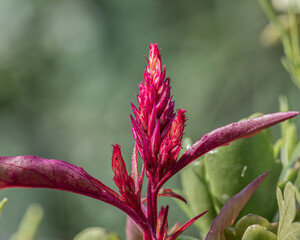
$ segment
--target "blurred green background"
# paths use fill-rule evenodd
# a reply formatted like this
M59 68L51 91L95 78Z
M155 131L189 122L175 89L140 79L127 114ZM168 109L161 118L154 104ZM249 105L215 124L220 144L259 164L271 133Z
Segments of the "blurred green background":
M121 1L113 0L43 0L0 0L0 154L4 156L15 155L36 155L46 158L57 158L80 166L104 183L115 189L112 180L111 160L112 144L117 142L122 146L123 156L129 164L133 145L130 118L130 102L136 103L137 84L143 80L143 73L146 62L143 55L147 55L149 42L157 42L161 48L162 60L167 68L167 75L171 77L172 92L177 108L187 109L188 120L185 134L196 140L212 129L238 120L255 112L278 112L278 94L287 94L293 110L300 110L300 94L281 65L280 60L282 53L281 47L263 48L259 41L259 35L267 21L257 1L217 0L154 0L150 1L132 0ZM7 197L9 201L3 210L0 225L0 239L7 239L16 229L28 205L34 201L44 206L45 215L37 236L38 240L62 239L67 240L86 227L101 226L124 236L125 214L114 208L96 200L66 192L40 189L8 189L0 192L0 198ZM171 204L170 223L187 220L172 200L165 200ZM177 187L179 182L176 176L168 186ZM190 234L198 235L192 227Z

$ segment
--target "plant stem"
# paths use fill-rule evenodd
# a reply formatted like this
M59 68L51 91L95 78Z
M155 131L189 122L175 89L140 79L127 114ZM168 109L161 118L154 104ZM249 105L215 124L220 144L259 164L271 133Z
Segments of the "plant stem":
M150 176L148 181L147 190L147 214L149 222L153 232L153 239L156 239L156 234L157 222L157 200L158 192L156 189L156 184L154 180L155 178L152 176Z
M148 219L152 228L154 233L156 232L156 226L155 217L155 211L153 211L153 201L154 203L152 191L153 181L152 182L153 177L151 175L148 180L147 191L147 213Z

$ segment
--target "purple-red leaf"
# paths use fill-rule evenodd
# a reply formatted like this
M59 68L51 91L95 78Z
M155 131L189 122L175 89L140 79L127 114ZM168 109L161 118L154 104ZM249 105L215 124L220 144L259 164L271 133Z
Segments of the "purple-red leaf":
M202 213L191 219L178 229L174 234L170 236L169 240L174 240L184 231L190 226L197 220L209 211L206 211Z
M50 160L41 158L34 156L19 156L15 157L0 157L0 188L19 187L48 188L56 189L74 192L108 202L112 201L110 195L94 183L86 175L80 168L66 162L53 159Z
M292 111L290 112L281 112L270 114L268 114L258 117L241 121L224 126L214 130L211 132L205 135L198 141L191 146L181 157L172 168L168 171L160 182L157 188L159 188L170 178L175 174L194 160L206 153L218 147L226 145L233 141L244 138L253 136L261 131L287 119L294 117L300 113Z
M47 188L68 191L80 194L94 198L110 204L120 209L132 217L142 228L145 227L145 222L130 208L122 201L118 194L95 178L91 176L80 167L77 167L69 163L63 161L52 159L45 159L35 156L17 156L15 157L0 157L0 189L16 187L41 188Z
M170 189L160 189L159 194L158 192L158 197L164 196L165 197L172 197L178 199L182 201L186 204L187 202L185 198L179 194L178 194L174 192Z
M217 216L214 220L206 237L205 240L225 240L224 231L226 227L230 227L233 223L254 192L264 179L268 175L268 171L257 178L249 184L241 191L230 199L222 208Z

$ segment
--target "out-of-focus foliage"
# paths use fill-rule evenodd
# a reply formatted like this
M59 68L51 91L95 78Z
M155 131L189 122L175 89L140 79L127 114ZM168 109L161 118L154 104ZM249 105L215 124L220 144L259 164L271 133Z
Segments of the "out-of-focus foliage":
M42 207L38 204L31 204L27 209L23 218L16 233L13 234L10 238L10 240L34 240L44 213Z
M284 52L284 55L281 60L283 65L287 71L291 76L292 79L300 90L300 67L299 69L300 61L299 34L299 15L298 13L300 5L298 1L290 0L281 0L273 1L273 6L270 0L259 0L263 10L269 19L271 24L273 27L273 32L277 33L281 41ZM272 32L270 27L267 32L264 30L263 38L267 42L271 43L270 39L275 37L268 38L266 33L274 36ZM282 11L287 12L279 16L274 7Z
M117 234L108 232L108 231L102 228L96 227L91 227L86 229L85 229L75 236L74 240L120 240L120 239Z
M7 201L7 198L3 198L0 203L0 212L1 212Z
M107 0L99 1L93 0L39 1L0 0L0 149L1 155L13 155L32 154L44 157L64 160L83 167L106 184L112 186L111 156L112 144L117 142L121 143L124 158L129 165L133 143L130 120L130 101L136 102L137 85L143 78L143 71L146 64L143 54L147 54L149 42L156 41L163 50L163 63L167 64L176 107L186 109L188 118L186 134L196 140L210 130L249 115L253 112L273 112L278 110L277 98L280 93L288 94L293 109L299 109L300 100L298 94L278 60L281 55L281 48L264 49L260 45L258 36L267 21L256 1L212 0L196 1L163 0L146 1L134 0L125 1ZM81 229L91 226L100 226L124 236L125 216L119 211L95 200L53 190L1 190L0 195L9 197L10 203L3 211L0 227L0 239L7 239L16 230L25 209L31 202L39 202L44 207L45 215L36 239L72 239ZM179 186L176 177L172 186ZM170 219L179 215L171 212ZM175 220L183 222L183 217Z
M294 182L296 189L296 197L299 187L299 182L297 179L297 175L299 175L299 171L300 141L299 137L297 134L297 127L294 121L289 121L289 120L281 124L281 139L277 141L276 145L279 147L280 145L280 157L283 167L278 185L282 189L288 181ZM280 96L279 100L280 104L280 110L285 111L289 109L288 101L286 97Z

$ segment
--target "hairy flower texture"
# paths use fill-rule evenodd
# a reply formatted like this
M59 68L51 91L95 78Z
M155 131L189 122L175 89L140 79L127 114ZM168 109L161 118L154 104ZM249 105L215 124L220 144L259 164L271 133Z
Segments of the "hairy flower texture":
M167 219L169 207L163 206L158 214L157 198L161 196L174 197L186 202L183 197L169 189L162 189L163 184L179 171L194 160L217 147L227 145L231 142L246 137L250 137L264 129L298 115L298 112L284 112L264 115L259 117L238 122L219 128L205 135L193 145L178 159L186 119L184 110L178 110L177 116L174 111L174 104L170 92L170 79L165 77L165 67L162 68L160 55L157 45L153 43L150 47L148 65L144 72L144 83L139 84L138 108L131 104L135 118L131 116L135 145L133 149L131 174L129 175L118 144L113 146L112 167L114 174L114 181L119 190L119 194L108 187L98 180L94 178L81 168L60 160L48 159L32 156L0 157L0 189L16 187L47 188L68 191L94 198L112 205L123 211L139 226L135 229L129 221L127 234L132 240L141 229L144 240L174 240L189 226L206 212L200 214L179 227L179 226L168 232L168 223ZM145 170L148 178L147 196L141 201L141 194ZM138 152L143 161L140 171L138 165Z

